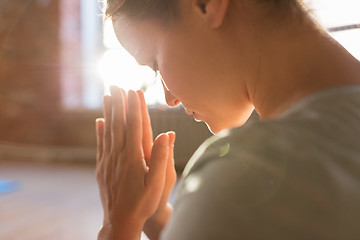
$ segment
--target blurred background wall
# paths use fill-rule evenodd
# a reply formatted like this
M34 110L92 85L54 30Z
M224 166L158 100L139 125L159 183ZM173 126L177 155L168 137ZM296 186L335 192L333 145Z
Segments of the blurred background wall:
M86 86L84 79L85 68L96 68L84 65L83 32L87 30L82 15L85 11L80 7L90 3L98 7L96 1L66 0L0 0L0 157L8 159L47 161L95 161L95 134L94 127L95 119L103 115L100 107L88 108L81 104ZM204 124L196 123L179 108L171 109L161 106L152 106L150 111L154 128L155 135L164 131L177 130L177 140L175 152L178 167L182 168L191 155L204 139L211 135ZM93 28L102 27L102 17L93 13L93 18L99 24ZM94 94L89 97L101 106L101 94ZM102 84L97 84L94 89L101 93L105 92ZM102 31L98 30L94 36L94 42L102 42L95 39L102 36ZM93 51L94 56L103 49L100 43Z
M19 151L28 149L35 146L48 147L79 147L93 148L95 139L93 128L95 117L101 116L100 111L84 112L66 111L62 105L61 78L61 72L63 68L61 64L61 37L60 0L1 0L0 5L0 138L2 146L16 144ZM80 41L75 33L72 43L76 43L71 46L76 60L80 61L79 49ZM72 24L80 31L79 24L75 20ZM75 65L79 67L81 63L75 61Z
M44 4L28 0L17 0L13 1L0 1L1 12L0 19L0 92L0 107L1 141L8 142L55 145L63 141L57 133L61 124L59 110L60 94L59 90L60 82L59 73L60 69L59 54L59 35L58 31L59 25L59 2L55 0ZM48 134L52 131L56 134Z

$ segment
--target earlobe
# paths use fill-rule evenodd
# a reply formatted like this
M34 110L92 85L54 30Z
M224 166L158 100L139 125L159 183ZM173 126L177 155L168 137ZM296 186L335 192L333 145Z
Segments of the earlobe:
M195 0L197 11L206 21L210 27L214 29L218 28L222 25L228 8L229 2L229 0Z

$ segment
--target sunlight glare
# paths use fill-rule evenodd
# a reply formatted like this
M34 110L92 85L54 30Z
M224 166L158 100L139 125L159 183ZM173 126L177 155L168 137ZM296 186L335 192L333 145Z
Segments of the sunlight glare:
M107 50L105 50L98 63L97 70L103 81L105 93L109 95L109 88L112 84L120 87L127 91L130 90L136 90L140 89L145 90L145 97L148 104L164 104L165 102L161 83L159 79L155 78L155 74L153 70L146 66L140 66L136 61L119 43L114 32L111 21L107 21L104 25L104 45Z
M135 90L140 89L145 82L149 81L153 81L155 74L150 68L138 65L134 59L123 49L113 49L105 51L105 52L100 60L98 67L99 67L99 75L103 78L105 87L107 90L110 85L116 85L127 90L131 89Z
M311 12L314 14L315 18L319 21L321 25L327 28L330 27L347 25L354 24L360 24L360 16L359 12L360 6L360 1L348 0L304 0L305 4L309 7Z
M332 33L333 38L343 45L343 47L347 49L351 54L359 60L360 60L360 45L359 47L360 39L360 29L353 29L355 30L351 30L345 31Z
M360 24L360 16L359 12L360 6L360 1L348 0L304 0L305 3L313 14L315 18L320 24L326 28L339 27L349 25ZM355 29L353 30L348 30L336 32L331 32L330 35L337 41L341 44L355 57L360 60L360 48L358 43L360 42L360 29Z

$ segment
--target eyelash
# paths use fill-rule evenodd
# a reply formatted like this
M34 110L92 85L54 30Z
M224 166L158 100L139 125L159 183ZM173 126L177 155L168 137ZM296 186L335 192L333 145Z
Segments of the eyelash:
M154 74L158 74L159 71L158 64L156 61L153 63L152 70L156 73Z

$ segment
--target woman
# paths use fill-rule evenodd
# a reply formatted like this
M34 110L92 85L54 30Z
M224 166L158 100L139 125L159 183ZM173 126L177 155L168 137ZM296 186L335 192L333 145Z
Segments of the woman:
M104 119L97 120L98 151L97 177L104 210L104 224L99 233L99 239L139 239L142 230L152 239L229 239L357 239L360 234L358 226L360 219L360 108L360 63L317 25L299 2L295 0L151 0L108 0L107 16L111 18L119 41L141 64L148 65L161 74L167 103L171 107L182 103L187 112L197 120L205 122L211 131L217 135L205 142L194 155L184 172L179 188L174 210L166 202L175 181L172 156L175 133L162 134L153 143L149 119L142 93L131 91L127 94L114 86L110 95L104 98ZM262 121L244 124L255 107Z

